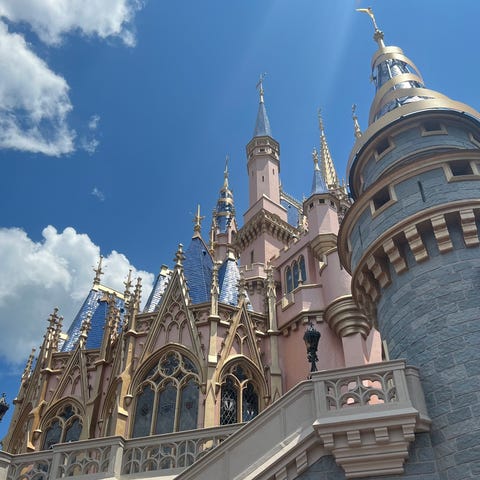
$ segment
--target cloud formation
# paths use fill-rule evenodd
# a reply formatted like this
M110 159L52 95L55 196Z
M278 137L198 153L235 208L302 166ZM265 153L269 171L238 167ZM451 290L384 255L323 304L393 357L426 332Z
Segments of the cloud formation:
M144 4L139 0L0 0L0 148L12 149L55 156L71 153L75 150L76 133L68 126L68 114L73 109L69 96L69 86L62 76L52 71L44 61L36 55L22 35L10 30L20 23L29 25L41 41L48 45L55 46L61 45L63 37L69 33L77 33L86 36L104 39L112 37L120 38L126 46L135 46L135 37L132 24L135 14ZM78 139L80 146L92 155L96 150L99 143L95 137L91 137ZM89 123L89 128L92 132L97 128L99 117L94 115Z
M68 94L69 88L66 80L49 69L45 62L33 53L21 35L9 32L7 26L0 20L0 101L0 148L8 148L56 156L73 151L75 133L68 127L67 116L72 107Z
M95 186L90 194L96 197L102 202L105 200L105 194L100 190L96 187Z
M8 18L12 22L24 22L30 25L32 29L45 44L56 45L60 44L63 36L67 33L76 31L87 36L97 36L103 39L110 37L119 37L127 45L132 47L135 43L135 36L132 29L132 21L137 10L141 8L142 4L139 0L39 0L0 0L0 17Z
M98 263L100 250L86 234L80 234L70 227L59 233L53 226L47 226L42 233L43 239L39 242L34 242L23 230L16 228L0 229L0 264L2 268L0 279L0 326L3 338L0 344L0 356L8 362L16 364L25 360L32 347L38 347L45 331L48 316L56 305L60 308L59 312L64 318L64 331L69 326L91 287L94 275L92 268ZM141 276L145 301L152 286L154 277L151 273L137 270L123 254L113 251L104 257L102 283L119 291L124 291L123 282L131 268L133 278Z

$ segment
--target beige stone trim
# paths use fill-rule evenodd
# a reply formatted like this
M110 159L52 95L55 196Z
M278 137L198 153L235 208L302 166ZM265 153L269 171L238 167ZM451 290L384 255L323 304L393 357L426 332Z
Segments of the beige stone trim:
M367 315L371 315L375 310L375 305L380 296L380 289L388 287L390 282L388 262L394 267L396 273L400 274L409 269L405 259L400 252L398 243L404 237L417 263L427 261L429 256L421 235L420 230L431 228L440 253L442 254L452 251L454 247L448 226L451 221L453 229L460 223L462 227L464 243L467 247L480 246L480 241L476 224L476 216L480 216L480 199L459 201L431 208L406 219L402 222L388 230L364 252L352 277L352 294L357 303Z
M352 296L353 295L345 295L334 300L327 308L324 315L325 320L339 338L358 333L360 333L365 339L370 332L372 326L370 321L367 318L360 310Z

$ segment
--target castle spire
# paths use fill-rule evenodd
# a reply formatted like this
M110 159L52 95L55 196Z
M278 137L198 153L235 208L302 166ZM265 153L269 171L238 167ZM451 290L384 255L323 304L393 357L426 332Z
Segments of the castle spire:
M97 267L92 270L95 272L95 276L93 281L93 285L95 286L100 284L100 279L104 272L102 269L102 265L103 257L101 254L99 260Z
M353 104L352 107L352 116L354 127L354 136L357 138L361 137L362 133L359 125L358 118L356 114L356 104Z
M266 110L264 100L264 96L263 81L267 73L262 73L256 86L259 91L259 106L253 137L269 136L272 137L272 134L270 124Z
M206 217L200 215L200 206L198 203L197 208L197 213L194 218L193 220L194 224L194 233L193 238L202 236L201 235L201 224L202 220Z
M339 187L339 183L337 173L335 168L333 162L328 145L326 138L321 109L318 109L318 118L320 134L320 151L321 155L320 162L320 168L323 178L328 189L334 189Z
M318 153L315 147L312 154L314 165L314 171L312 184L311 195L322 193L327 193L328 191L322 172L319 165Z

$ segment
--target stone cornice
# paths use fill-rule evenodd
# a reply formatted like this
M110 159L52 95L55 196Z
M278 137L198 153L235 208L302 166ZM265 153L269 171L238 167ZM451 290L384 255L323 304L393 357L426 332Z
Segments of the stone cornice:
M446 253L454 249L454 245L450 236L450 232L460 226L463 234L463 239L466 247L475 247L480 245L479 233L477 228L476 219L480 217L480 199L476 200L467 199L433 207L411 216L389 229L367 248L359 261L352 278L352 293L358 305L368 315L374 315L375 305L381 295L381 289L386 288L391 282L391 270L398 275L408 270L409 266L404 255L402 245L409 246L416 264L429 259L429 254L421 233L429 230L436 241L440 254Z
M348 240L354 227L365 210L369 208L369 203L372 197L378 192L389 185L395 185L404 181L409 178L415 177L434 168L440 168L449 161L460 160L469 160L480 159L480 150L455 150L441 153L436 152L432 152L427 156L412 163L391 171L383 176L368 188L350 208L344 218L339 231L338 238L338 246L340 259L342 264L351 275L350 252L348 246ZM473 175L471 179L476 179Z
M244 251L248 246L250 244L263 233L268 233L273 237L286 244L290 243L299 233L297 229L279 218L278 215L270 213L262 209L257 213L238 231L234 241L234 246L238 252Z

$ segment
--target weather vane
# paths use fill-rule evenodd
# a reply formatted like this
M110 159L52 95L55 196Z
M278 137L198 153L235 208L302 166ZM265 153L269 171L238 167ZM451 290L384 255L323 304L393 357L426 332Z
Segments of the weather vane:
M265 71L264 73L260 74L259 80L256 85L256 87L259 91L260 97L260 102L263 103L263 97L264 93L263 86L263 81L267 74Z
M381 48L385 46L383 40L384 36L383 32L379 29L372 9L373 8L370 7L366 8L360 8L355 10L359 12L365 13L371 18L374 28L375 32L374 33L374 39L378 44Z

